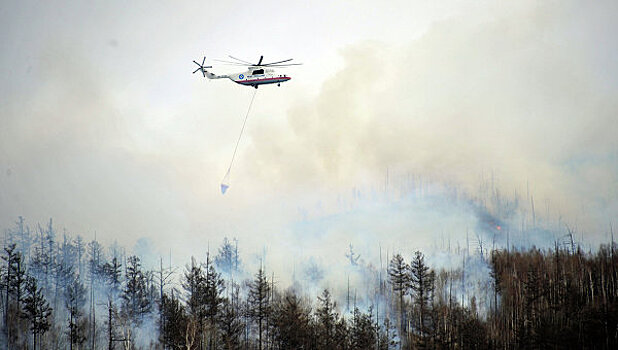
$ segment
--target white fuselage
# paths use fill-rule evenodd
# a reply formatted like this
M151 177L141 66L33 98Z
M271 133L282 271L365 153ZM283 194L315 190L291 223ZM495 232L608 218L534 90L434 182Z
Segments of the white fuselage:
M260 85L277 83L278 84L290 80L291 78L282 74L276 74L273 69L269 69L257 66L258 67L250 67L247 71L239 73L218 76L208 72L207 77L211 79L224 78L228 78L238 84L248 86L252 86L256 88Z

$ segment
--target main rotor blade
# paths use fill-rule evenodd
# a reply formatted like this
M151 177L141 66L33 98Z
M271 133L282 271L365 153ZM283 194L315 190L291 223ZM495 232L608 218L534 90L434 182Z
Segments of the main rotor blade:
M260 66L262 62L263 58L263 54L261 57L260 55L259 63L258 61L257 66Z
M270 67L285 67L298 65L302 65L302 63L290 63L292 64L275 65L263 65L261 66Z
M214 59L214 61L221 62L228 64L242 66L249 66L253 64L247 63L248 64L243 64L236 62L227 61L223 60Z
M281 61L274 62L262 64L263 66L266 65L276 64L286 62L293 60L293 58L289 58L291 59L288 59Z
M230 55L228 55L229 57L233 59L244 63L250 65L251 65L253 64L247 61L236 58Z

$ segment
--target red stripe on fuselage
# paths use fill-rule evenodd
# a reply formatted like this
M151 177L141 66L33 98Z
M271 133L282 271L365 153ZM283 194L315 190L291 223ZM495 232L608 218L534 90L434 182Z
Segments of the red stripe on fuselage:
M245 85L254 85L265 84L281 82L287 81L291 79L290 77L276 77L274 78L259 79L247 80L240 80L236 81L237 83Z

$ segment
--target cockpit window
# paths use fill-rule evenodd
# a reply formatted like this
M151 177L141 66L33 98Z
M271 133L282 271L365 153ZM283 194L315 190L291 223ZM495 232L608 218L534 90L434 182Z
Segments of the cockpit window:
M258 70L254 70L252 73L253 75L264 74L264 69L256 69Z

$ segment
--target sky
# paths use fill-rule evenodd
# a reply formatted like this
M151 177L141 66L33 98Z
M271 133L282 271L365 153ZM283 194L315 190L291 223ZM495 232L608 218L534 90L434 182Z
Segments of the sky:
M368 260L377 258L376 246L409 252L426 247L447 236L458 241L478 225L478 211L464 199L450 203L444 186L457 188L464 198L477 199L488 180L505 197L522 197L521 211L528 214L533 201L544 220L575 228L581 240L605 241L618 216L618 49L615 1L514 1L363 1L295 2L262 1L257 6L238 1L102 1L8 1L0 11L0 228L9 228L19 215L32 224L53 218L60 230L131 247L145 238L156 252L173 254L180 265L219 245L224 237L237 237L248 261L267 253L284 274L297 267L288 261L313 256L323 263L337 263L351 242ZM204 55L216 74L236 72L239 68L215 64L230 55L252 61L264 55L266 62L291 58L304 65L285 69L292 79L281 86L263 86L258 90L231 174L231 187L224 196L218 189L229 163L253 89L222 80L209 81L191 73ZM421 201L408 190L413 182L424 194Z

